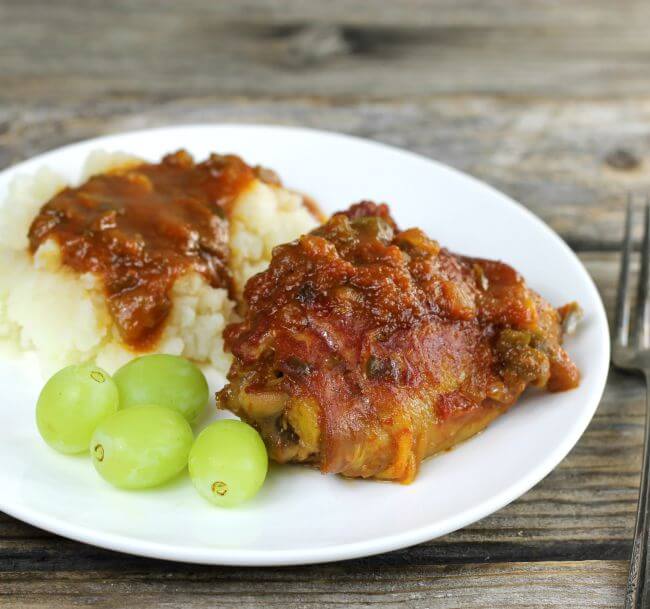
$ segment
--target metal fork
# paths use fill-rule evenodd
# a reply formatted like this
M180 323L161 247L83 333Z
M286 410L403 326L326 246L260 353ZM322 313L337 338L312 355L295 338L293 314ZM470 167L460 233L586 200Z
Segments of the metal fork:
M641 267L637 292L637 299L634 324L632 328L631 319L632 300L630 292L630 262L633 248L632 239L633 215L632 196L628 200L622 256L617 298L614 343L612 353L612 361L617 368L642 374L646 382L646 409L643 453L637 514L625 601L625 609L650 609L650 600L646 595L648 537L650 498L649 472L650 464L650 401L648 391L650 384L650 199L646 200L644 215L644 233L641 254Z

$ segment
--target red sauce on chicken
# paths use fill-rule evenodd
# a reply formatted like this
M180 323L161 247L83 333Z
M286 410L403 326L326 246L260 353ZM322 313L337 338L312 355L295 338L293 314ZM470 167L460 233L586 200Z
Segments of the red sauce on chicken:
M415 477L421 460L472 436L513 405L528 385L559 392L577 386L580 373L561 346L564 309L560 313L526 285L520 274L502 262L459 256L441 247L417 228L399 231L386 206L364 202L332 217L326 224L295 241L275 248L269 269L251 278L244 289L247 308L243 319L226 327L225 344L235 357L228 377L229 383L218 395L218 403L260 429L272 459L317 464L321 470L356 477L372 477L409 482Z

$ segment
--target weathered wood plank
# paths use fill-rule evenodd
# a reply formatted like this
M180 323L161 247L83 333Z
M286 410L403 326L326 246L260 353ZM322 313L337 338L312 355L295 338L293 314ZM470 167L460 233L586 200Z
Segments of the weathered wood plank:
M478 176L516 198L555 228L573 247L578 249L617 248L620 239L626 191L650 192L650 98L633 98L626 101L528 101L482 97L449 97L422 101L396 102L331 103L320 100L298 99L277 101L219 100L211 98L146 101L130 98L98 100L89 107L84 101L3 103L0 96L0 168L58 145L106 133L159 125L198 122L261 122L308 126L345 132L400 146L421 153Z
M185 607L189 608L238 607L243 609L263 606L297 608L328 606L354 608L407 606L412 608L463 609L493 607L503 609L587 607L620 607L626 575L626 563L618 561L583 562L450 565L422 567L415 564L399 568L391 567L370 571L352 569L345 564L286 569L198 569L194 572L187 568L164 574L143 573L126 578L114 572L59 572L36 577L31 573L17 572L0 578L0 607L40 608L56 606L63 609L90 605L108 609Z
M524 3L513 0L409 0L377 6L375 0L305 2L298 0L160 3L156 0L64 0L53 5L43 0L0 0L0 167L64 143L110 132L166 124L197 122L264 122L310 126L361 135L414 150L476 175L517 198L561 233L581 254L611 311L617 263L613 250L618 247L625 191L650 192L650 41L646 32L650 9L647 0L552 0ZM64 540L0 514L0 607L206 607L408 606L413 607L619 607L622 599L637 492L644 410L643 390L639 381L612 371L603 402L585 435L563 463L534 489L506 508L466 529L414 548L341 564L287 569L228 569L175 564L121 555Z
M264 2L230 3L194 2L175 5L152 0L137 2L58 2L55 8L47 1L4 0L0 5L0 89L4 98L19 101L35 96L44 99L89 99L129 92L148 95L315 95L331 98L396 98L454 93L472 93L617 97L650 93L647 69L650 58L650 41L645 33L650 11L645 0L621 0L616 3L579 1L532 3L500 0L494 8L477 1L463 1L458 9L451 0L410 2L380 9L369 0L354 7L340 0L334 3Z
M506 25L517 27L528 25L562 26L573 25L580 27L614 25L621 27L648 14L648 6L639 2L622 2L615 7L609 0L591 0L587 3L577 0L546 0L542 2L523 3L516 0L491 0L489 4L481 0L401 0L399 6L389 4L378 10L376 0L358 0L352 4L345 0L331 0L327 3L308 3L303 0L245 0L239 3L223 2L210 2L206 0L185 0L182 5L171 3L162 7L158 0L111 0L109 4L103 0L61 0L57 8L60 15L76 19L87 18L94 22L112 15L134 15L143 20L164 8L165 18L181 19L185 15L211 15L221 20L242 23L261 22L271 24L331 23L334 18L347 25L371 25L376 26L389 24L409 26L438 25L448 27L467 25ZM3 0L3 5L28 19L36 19L44 0Z
M376 556L346 561L350 569L373 571L385 567L397 567L416 564L433 566L438 565L529 561L527 562L578 560L629 560L630 543L622 541L603 542L590 540L576 541L547 541L491 542L487 541L453 542L450 536L437 541ZM27 572L35 574L66 571L85 572L99 570L115 570L124 576L133 573L164 573L190 569L194 572L211 568L192 566L183 567L179 564L132 556L93 547L54 537L48 541L4 539L0 559L0 584L4 573Z

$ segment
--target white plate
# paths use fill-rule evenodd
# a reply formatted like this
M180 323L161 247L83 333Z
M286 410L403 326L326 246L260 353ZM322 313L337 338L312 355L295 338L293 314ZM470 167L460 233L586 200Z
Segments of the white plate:
M266 485L255 500L239 509L225 510L212 507L194 492L187 477L159 490L126 493L109 487L95 473L86 457L64 457L47 448L38 436L32 419L40 382L30 361L0 361L0 510L42 528L83 542L140 555L209 564L248 565L283 565L337 560L384 552L431 539L467 525L506 505L536 484L561 461L578 440L596 410L605 385L609 356L609 339L605 313L596 288L580 262L561 239L531 213L491 187L447 167L407 152L346 136L296 128L238 125L206 125L157 129L95 139L45 154L0 173L0 198L11 177L46 165L75 180L87 154L94 149L123 150L155 161L164 153L184 146L199 159L213 151L238 153L251 163L263 164L277 170L287 185L313 195L329 213L364 198L388 202L401 228L416 225L457 252L505 260L523 273L531 286L556 305L577 299L587 314L576 335L565 344L584 375L579 389L566 393L529 395L482 434L443 455L426 461L412 486L344 479L299 467L273 467Z

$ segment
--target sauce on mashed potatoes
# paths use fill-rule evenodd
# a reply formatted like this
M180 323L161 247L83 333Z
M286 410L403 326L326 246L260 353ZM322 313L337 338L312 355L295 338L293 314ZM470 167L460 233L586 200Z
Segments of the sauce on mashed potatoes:
M93 272L102 278L109 310L123 341L133 349L146 350L157 340L172 306L171 289L176 279L188 271L199 272L213 288L222 287L232 292L232 278L227 264L229 253L229 215L234 201L256 178L273 183L277 177L268 178L266 170L251 167L235 155L212 155L203 163L195 163L190 154L181 150L165 157L159 164L137 163L94 176L79 186L64 188L44 205L32 223L29 232L30 251L33 255L46 240L54 239L60 248L64 264L79 272Z

